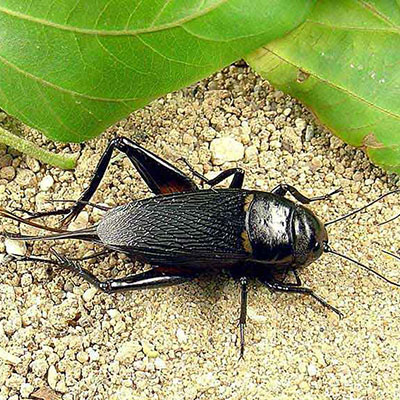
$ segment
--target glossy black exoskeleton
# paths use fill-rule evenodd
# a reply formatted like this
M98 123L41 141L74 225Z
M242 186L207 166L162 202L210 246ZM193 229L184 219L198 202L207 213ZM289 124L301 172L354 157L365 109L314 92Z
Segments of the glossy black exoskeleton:
M57 233L41 237L23 236L16 237L26 240L80 239L103 245L107 250L125 253L135 259L155 266L148 271L117 279L101 281L74 259L68 258L53 251L56 260L31 256L23 259L52 263L74 272L106 293L165 286L187 282L203 272L213 268L226 268L238 279L241 289L240 332L241 347L240 354L244 353L244 328L246 319L247 285L249 276L257 278L272 290L308 294L341 316L339 311L302 284L297 271L319 258L324 251L338 254L329 247L326 226L307 208L284 197L288 192L302 204L325 199L337 192L309 199L292 186L283 184L268 192L241 189L245 173L239 168L230 169L209 180L197 173L186 163L194 175L211 186L210 190L199 190L196 184L180 170L127 138L120 137L111 141L99 162L92 180L77 202L70 208L51 212L32 214L29 218L23 219L3 210L0 215ZM32 219L49 215L64 214L63 227L73 220L88 203L98 186L105 172L114 147L126 154L155 196L108 209L98 224L75 232L35 224ZM214 189L213 186L233 175L229 189ZM293 273L297 282L293 283L284 281L288 273ZM357 262L362 268L371 269Z

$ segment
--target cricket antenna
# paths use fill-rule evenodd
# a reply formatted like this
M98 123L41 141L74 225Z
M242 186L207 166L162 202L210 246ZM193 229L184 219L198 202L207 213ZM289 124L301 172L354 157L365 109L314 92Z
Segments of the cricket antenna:
M400 188L395 190L391 191L384 194L362 207L347 214L329 222L325 223L325 227L326 226L336 223L354 215L360 212L376 203L389 195L400 192Z
M384 253L393 257L399 260L400 260L400 256L385 250L382 250L383 253L384 251Z
M389 223L393 221L397 218L400 217L400 214L397 215L393 217L388 220L378 224L378 226L381 226L385 224Z
M358 261L351 258L346 255L339 253L335 251L326 244L324 248L324 252L330 253L336 255L356 264L357 265L361 267L380 278L388 283L393 285L400 288L400 284L390 280L384 276L367 266ZM384 252L394 256L395 257L400 259L400 257L399 257L385 251Z

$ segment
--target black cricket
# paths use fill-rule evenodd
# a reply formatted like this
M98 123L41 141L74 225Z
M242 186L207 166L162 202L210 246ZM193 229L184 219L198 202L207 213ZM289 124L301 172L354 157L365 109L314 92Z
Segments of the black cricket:
M28 218L22 218L8 211L0 210L1 216L57 233L44 236L6 235L15 239L32 240L78 239L103 245L107 250L92 257L112 251L122 252L141 262L153 265L150 270L120 278L101 281L77 262L87 258L79 259L68 258L52 250L55 260L32 256L20 258L24 260L50 263L72 271L104 292L113 293L131 290L155 288L184 283L211 269L226 269L238 280L241 290L240 319L240 357L244 351L244 329L246 321L247 287L249 278L257 278L271 290L309 295L341 317L341 312L303 285L297 271L316 260L325 252L335 254L353 262L396 286L400 285L387 279L367 266L336 252L329 246L326 226L351 216L386 196L399 190L392 191L363 207L324 225L313 212L302 205L315 201L327 199L339 190L323 196L308 198L291 185L280 184L270 192L243 189L244 171L236 167L222 172L210 181L198 173L184 160L192 174L210 186L209 190L200 190L194 182L180 170L126 137L117 137L110 142L99 162L89 186L71 208L47 212L31 214ZM89 202L99 185L109 163L114 149L125 153L155 196L112 208L93 205ZM63 228L77 216L87 204L107 211L98 224L76 231L68 231ZM33 219L49 215L65 215L61 228L53 228L32 222ZM230 187L226 189L214 189L214 185L233 175ZM295 203L285 197L288 192L301 204ZM287 282L289 273L294 274L295 282Z

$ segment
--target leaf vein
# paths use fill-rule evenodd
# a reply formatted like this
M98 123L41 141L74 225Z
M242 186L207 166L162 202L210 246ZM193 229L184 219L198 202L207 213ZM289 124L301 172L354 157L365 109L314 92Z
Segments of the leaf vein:
M303 66L300 66L293 62L276 53L270 49L264 46L263 49L269 52L275 56L283 62L287 63L296 68L304 71L311 76L320 81L332 87L337 90L347 94L349 96L356 99L372 108L374 108L384 113L393 118L400 120L400 115L393 112L375 104L351 91L335 83L331 82L315 73L305 69Z
M396 28L397 28L397 25L391 21L388 17L380 12L374 7L370 4L363 0L358 0L358 1L362 6L370 11L370 12L383 21L387 24Z
M154 26L156 22L162 15L165 9L171 1L172 0L167 0L164 4L160 9L159 11L154 18L151 24L150 23L150 27L154 27Z
M155 75L154 73L142 71L137 69L120 59L103 44L100 39L97 35L96 39L101 48L111 57L118 63L131 70L141 75Z
M6 60L4 57L0 56L0 61L6 66L35 81L45 86L47 86L59 91L75 96L90 100L104 102L123 103L127 101L134 101L139 99L137 98L107 98L92 96L77 92L73 90L64 88L47 81L40 77L34 75L22 69Z
M400 29L396 27L390 29L388 28L372 28L368 27L346 26L342 26L334 25L318 21L308 20L306 22L311 25L325 27L337 30L347 30L351 31L370 32L376 32L380 33L384 32L385 33L390 32L399 34L400 30Z
M66 16L65 24L68 24L69 20L71 19L72 15L80 3L81 0L77 0L73 7L72 7L68 13L67 18Z
M143 38L139 36L137 36L137 39L143 43L143 45L144 45L152 51L157 54L161 57L171 62L173 62L189 66L198 67L203 68L204 66L200 64L190 63L184 61L171 58L165 55L150 45L146 42L145 42Z
M219 0L208 7L203 9L197 13L193 14L172 22L157 26L132 30L103 30L84 28L73 27L54 22L41 18L35 17L16 11L8 9L0 6L0 12L7 15L11 16L57 29L78 33L90 35L109 36L133 36L138 34L155 32L177 27L185 23L192 21L209 13L220 6L229 1L230 0Z
M62 126L68 131L74 135L77 135L79 138L79 133L67 126L55 111L49 102L47 98L42 92L42 86L39 85L39 82L35 82L38 89L38 92L43 101L47 106L48 111L53 114L55 119L59 122L61 126Z
M102 16L106 11L109 7L113 0L109 0L104 6L100 13L98 15L95 22L94 27L97 29L100 19Z
M143 2L143 0L140 0L134 9L130 14L127 21L125 26L125 30L128 30L128 28L132 19L135 14L137 10L141 5Z

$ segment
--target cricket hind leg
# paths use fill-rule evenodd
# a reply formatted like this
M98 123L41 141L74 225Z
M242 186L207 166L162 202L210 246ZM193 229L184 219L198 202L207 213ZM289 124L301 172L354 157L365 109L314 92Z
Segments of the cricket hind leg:
M156 267L144 272L120 278L112 278L103 281L99 279L91 272L80 265L77 261L60 254L53 249L50 250L56 260L32 256L24 257L20 258L21 261L31 261L49 263L70 271L79 276L100 290L109 294L133 290L148 289L170 286L187 282L195 278L198 275L190 271L186 272L176 268Z
M88 187L82 194L75 205L70 208L68 213L62 221L63 225L67 224L75 218L85 206L85 202L89 201L97 189L103 177L110 162L113 151L117 149L126 155L130 160L152 192L155 194L164 194L197 190L197 185L181 171L156 155L129 139L125 137L118 137L110 141L95 170L94 175Z
M58 215L66 215L62 220L62 226L68 225L79 214L95 193L103 178L111 159L115 148L125 154L130 160L151 191L156 195L183 192L189 192L199 190L194 182L180 170L161 158L126 137L118 137L111 140L98 163L88 187L81 195L74 205L65 209L39 215L37 216Z

